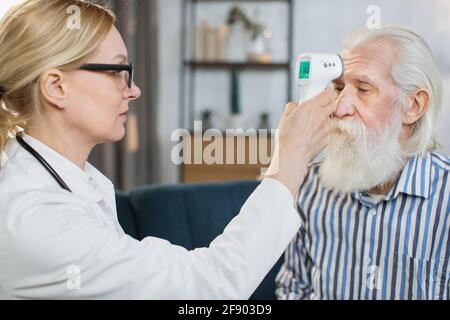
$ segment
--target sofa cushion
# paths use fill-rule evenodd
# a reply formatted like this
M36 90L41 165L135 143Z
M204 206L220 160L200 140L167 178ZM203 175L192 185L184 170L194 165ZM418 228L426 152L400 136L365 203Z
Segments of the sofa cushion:
M116 204L119 222L126 234L130 235L132 237L137 239L138 237L135 218L136 214L131 204L128 199L127 195L123 192L119 191L116 191Z

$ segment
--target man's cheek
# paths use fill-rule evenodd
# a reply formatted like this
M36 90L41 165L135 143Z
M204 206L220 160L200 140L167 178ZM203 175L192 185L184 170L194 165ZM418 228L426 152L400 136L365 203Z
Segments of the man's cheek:
M387 127L390 122L391 122L393 117L394 117L394 113L390 110L388 111L380 112L375 115L371 118L371 122L370 129L374 130L379 131Z
M358 121L360 125L365 126L369 130L374 128L378 126L382 122L384 122L385 115L380 112L377 112L381 109L375 104L364 104L360 103L354 106L357 112L357 117L355 117L355 122Z

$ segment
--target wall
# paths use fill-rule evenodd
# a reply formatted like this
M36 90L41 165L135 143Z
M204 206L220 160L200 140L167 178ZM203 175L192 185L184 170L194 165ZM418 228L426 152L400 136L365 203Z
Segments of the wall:
M180 90L179 79L179 74L181 66L181 60L180 49L181 37L180 32L181 0L160 0L158 8L159 12L159 26L160 34L159 38L160 62L159 76L160 82L159 87L160 89L158 106L159 110L159 119L158 136L160 145L158 150L161 150L160 158L161 168L161 182L166 183L176 183L178 180L178 168L172 162L170 156L171 150L174 144L170 140L172 132L179 127L179 94Z
M10 7L18 1L16 0L2 0L0 3L0 17L3 16Z

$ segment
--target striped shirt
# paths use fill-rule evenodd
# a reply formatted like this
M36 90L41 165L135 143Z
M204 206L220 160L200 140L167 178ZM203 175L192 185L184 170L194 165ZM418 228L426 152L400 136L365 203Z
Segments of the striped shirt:
M276 279L277 287L276 293L279 299L450 299L450 158L434 152L410 158L395 185L385 197L377 198L365 192L348 194L340 194L336 191L324 188L318 181L319 164L312 165L300 189L298 201L298 209L303 225L285 252L285 261Z

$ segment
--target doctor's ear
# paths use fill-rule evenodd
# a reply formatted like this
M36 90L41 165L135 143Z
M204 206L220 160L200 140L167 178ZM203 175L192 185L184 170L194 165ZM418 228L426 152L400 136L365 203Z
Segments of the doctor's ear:
M405 125L412 125L418 121L428 110L430 101L430 92L426 89L418 89L411 95L409 97L403 116L402 123Z
M41 76L39 85L42 97L44 99L52 105L57 107L61 109L65 108L67 103L66 99L68 95L67 84L66 79L62 71L55 69L50 69Z

